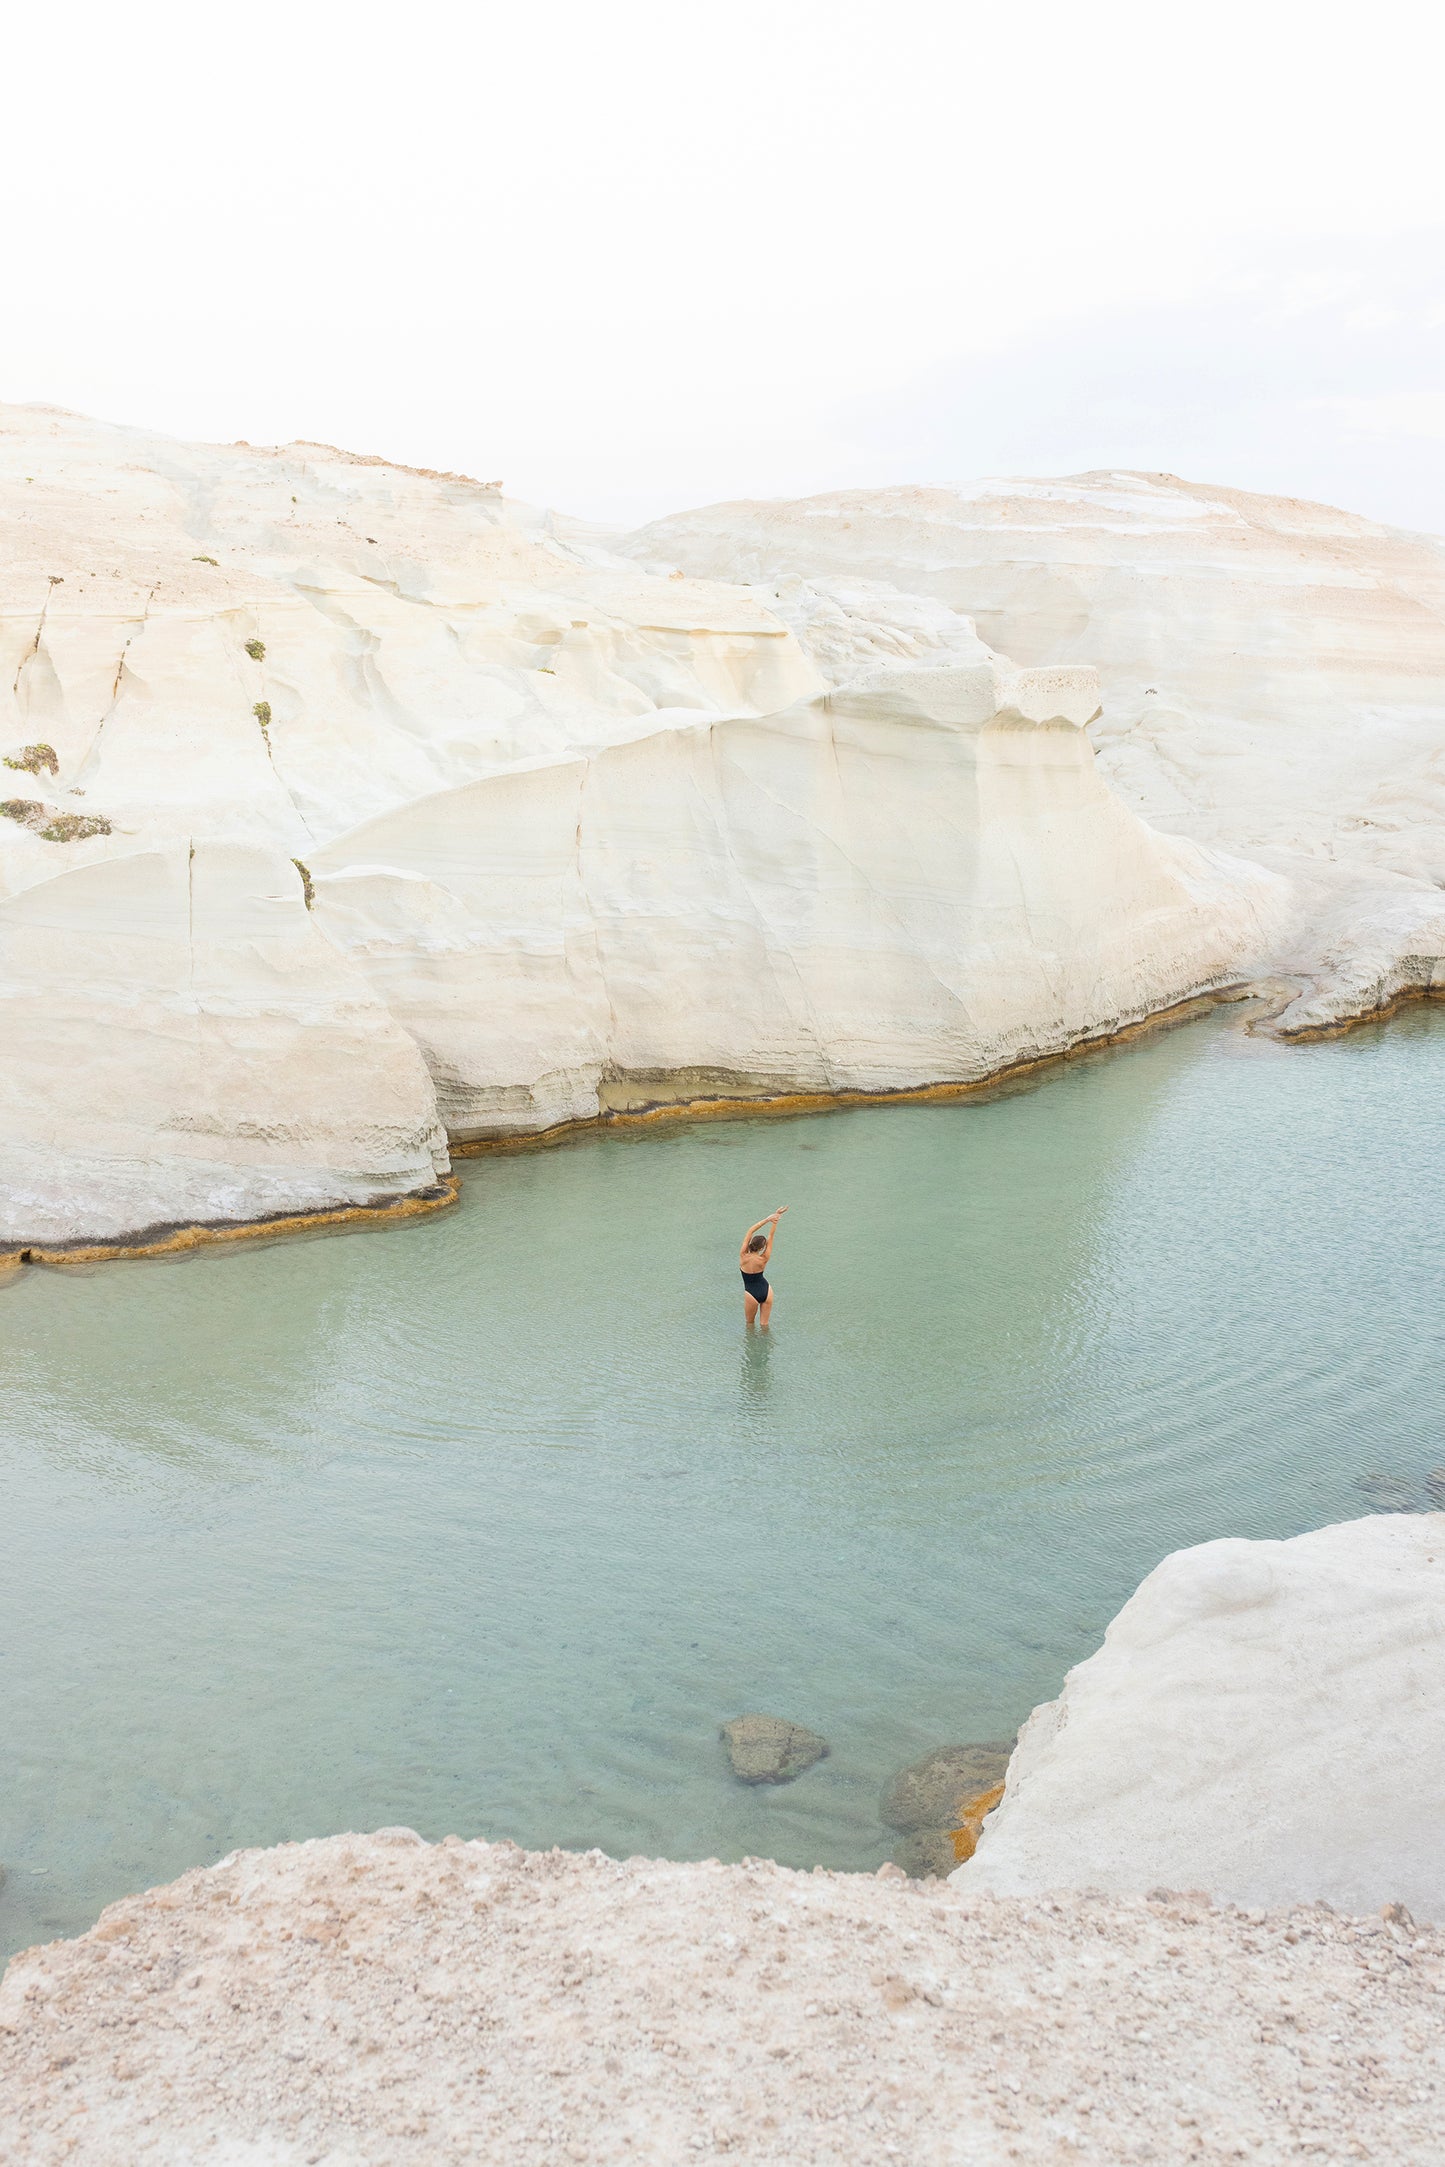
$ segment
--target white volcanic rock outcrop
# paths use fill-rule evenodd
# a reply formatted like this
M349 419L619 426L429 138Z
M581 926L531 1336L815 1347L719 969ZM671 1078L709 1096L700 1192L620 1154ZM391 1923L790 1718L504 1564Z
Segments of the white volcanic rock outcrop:
M667 518L619 541L617 547L654 567L746 582L787 621L829 675L851 672L861 654L908 661L945 657L979 633L1022 663L1088 661L1101 671L1104 710L1093 732L1103 772L1130 805L1154 825L1284 867L1299 886L1295 933L1275 961L1315 981L1288 1021L1301 1028L1360 1013L1411 987L1445 983L1445 544L1321 505L1131 472L1046 481L992 480L959 489L901 488L844 492L797 501L727 503Z
M57 1246L159 1234L178 1224L264 1217L377 1202L430 1190L448 1162L429 1077L415 1045L313 925L295 865L273 852L218 842L153 848L80 865L0 900L0 965L4 1026L0 1065L0 1230L15 1241Z
M1417 1916L1445 1921L1445 1515L1371 1517L1280 1542L1218 1541L1172 1554L1147 1578L1109 1627L1101 1650L1070 1673L1057 1700L1035 1709L1012 1756L1003 1802L985 1823L976 1854L951 1877L966 1890L1020 1894L1074 1887L1143 1893L1158 1884L1198 1886L1239 1903L1278 1904L1320 1899L1353 1911L1402 1900Z
M1273 876L1143 826L1101 783L1084 730L1099 697L1087 668L1014 670L956 621L931 670L893 670L914 634L853 641L848 681L833 688L783 620L753 593L641 570L581 527L505 503L496 487L306 445L193 447L33 408L0 414L0 755L8 764L0 842L0 1099L4 1110L0 1243L114 1240L177 1222L224 1222L426 1193L446 1164L444 1136L502 1134L622 1106L704 1093L881 1090L969 1078L1123 1024L1252 968L1277 934L1286 890Z
M670 1097L876 1091L973 1078L1119 1027L1228 977L1263 946L1279 909L1278 882L1147 830L1100 783L1082 726L1097 705L1090 671L1005 672L994 663L866 678L766 718L671 724L583 757L535 765L414 804L352 832L315 857L319 922L424 1050L453 1138L532 1128Z
M0 1244L114 1241L169 1227L371 1203L428 1191L448 1162L432 1081L414 1044L307 911L311 860L351 826L526 759L545 759L669 717L769 711L818 686L816 674L780 623L743 594L648 576L555 535L552 522L503 504L497 489L305 446L196 448L30 408L0 414L0 832ZM531 939L525 909L512 908L499 938Z
M1070 1894L1025 1902L884 1876L552 1854L392 1830L247 1852L109 1909L89 1935L17 1955L0 1986L0 2158L36 2167L532 2167L540 2161L645 2162L654 2167L723 2154L753 2167L1007 2167L1007 2162L1297 2160L1303 2154L1412 2167L1437 2158L1445 2068L1439 2014L1445 1934L1316 1908L1247 1914L1165 1891L1151 1901Z

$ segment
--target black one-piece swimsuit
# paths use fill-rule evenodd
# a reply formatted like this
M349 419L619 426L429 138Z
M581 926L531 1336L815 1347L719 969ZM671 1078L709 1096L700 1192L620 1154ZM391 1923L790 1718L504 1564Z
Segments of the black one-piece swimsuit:
M769 1282L762 1273L750 1273L744 1270L741 1275L746 1292L761 1305L766 1302L769 1294Z

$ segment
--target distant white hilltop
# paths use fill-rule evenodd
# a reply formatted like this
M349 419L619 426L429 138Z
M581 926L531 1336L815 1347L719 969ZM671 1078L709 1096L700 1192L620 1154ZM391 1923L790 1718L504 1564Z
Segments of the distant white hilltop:
M677 1101L898 1090L980 1079L1264 971L1298 978L1285 1028L1332 1022L1445 979L1445 555L1439 545L1322 508L1131 474L714 507L619 537L505 500L497 486L310 445L197 447L40 408L0 408L0 1106L0 1248L128 1241L162 1230L434 1196L452 1144Z

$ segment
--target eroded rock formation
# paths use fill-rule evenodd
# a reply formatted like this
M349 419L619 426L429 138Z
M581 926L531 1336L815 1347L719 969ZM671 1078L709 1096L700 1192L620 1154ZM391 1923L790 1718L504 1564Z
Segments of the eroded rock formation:
M1097 684L1086 670L1010 673L989 662L867 677L764 718L673 720L581 756L521 768L386 814L313 855L318 922L424 1050L453 1139L523 1130L672 1098L884 1091L968 1079L1111 1032L1232 976L1267 944L1282 909L1279 881L1143 827L1100 783L1082 726L1097 706Z
M4 1041L0 1056L0 1225L16 1244L61 1245L159 1235L180 1222L238 1220L372 1203L432 1190L449 1162L429 1076L415 1044L314 924L292 861L257 847L211 842L146 849L75 865L0 900Z
M1242 1904L1277 1904L1316 1898L1356 1911L1399 1899L1419 1916L1445 1920L1445 1515L1390 1515L1333 1526L1283 1542L1216 1541L1169 1555L1110 1624L1102 1649L1070 1673L1058 1699L1035 1709L1012 1756L1003 1802L984 1824L977 1852L955 1877L964 1888L1014 1894L1072 1887L1143 1893L1156 1884L1200 1886Z
M670 517L619 541L618 547L652 567L744 582L788 623L830 679L849 675L865 657L893 663L946 659L980 634L1024 664L1086 660L1100 670L1104 707L1093 732L1103 773L1127 804L1158 828L1254 857L1288 873L1296 888L1297 911L1276 963L1301 978L1285 1029L1313 1028L1354 1016L1413 988L1445 985L1445 545L1326 506L1140 473L1094 473L1055 481L991 480L960 489L902 488L841 492L798 501L728 503Z
M840 674L754 592L640 568L581 527L504 502L498 488L308 445L193 447L38 409L0 415L0 751L17 776L0 828L0 1247L126 1240L168 1226L365 1205L434 1192L451 1140L493 1136L694 1096L880 1091L971 1079L1120 1027L1241 975L1277 943L1291 891L1268 870L1147 827L1103 784L1085 731L1098 706L1098 680L1083 664L1015 670L955 617L923 668L878 667L887 642L855 640Z

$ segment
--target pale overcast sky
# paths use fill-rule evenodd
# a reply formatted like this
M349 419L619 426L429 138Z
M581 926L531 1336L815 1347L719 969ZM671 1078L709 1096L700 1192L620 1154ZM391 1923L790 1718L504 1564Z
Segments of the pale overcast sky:
M1241 4L967 4L967 0L629 0L350 5L81 3L8 12L1 162L0 394L213 439L309 437L504 481L512 494L627 523L723 497L1126 464L1330 498L1382 518L1445 531L1445 199L1437 9L1423 5Z

